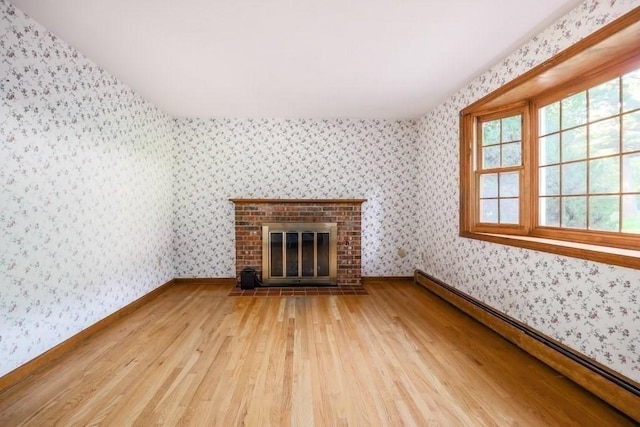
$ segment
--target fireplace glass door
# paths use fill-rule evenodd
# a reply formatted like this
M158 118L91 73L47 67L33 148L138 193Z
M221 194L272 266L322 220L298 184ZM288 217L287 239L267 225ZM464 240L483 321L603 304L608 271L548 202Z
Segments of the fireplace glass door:
M337 228L336 223L272 223L263 225L263 283L268 284L336 284L337 258L336 246Z

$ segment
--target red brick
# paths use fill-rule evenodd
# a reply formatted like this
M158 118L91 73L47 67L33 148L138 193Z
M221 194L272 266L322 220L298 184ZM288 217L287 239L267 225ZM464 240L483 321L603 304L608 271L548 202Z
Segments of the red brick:
M334 222L338 224L338 284L360 285L361 257L361 210L360 203L304 203L235 204L235 212L236 228L236 270L238 274L245 265L253 266L261 275L261 253L262 249L261 234L261 224L267 222Z

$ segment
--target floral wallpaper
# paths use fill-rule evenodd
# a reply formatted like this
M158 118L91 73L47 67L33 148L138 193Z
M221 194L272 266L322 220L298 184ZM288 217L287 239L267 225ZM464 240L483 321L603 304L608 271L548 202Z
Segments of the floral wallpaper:
M639 271L458 237L458 111L479 98L638 5L636 0L589 0L417 121L264 119L171 119L7 2L0 0L0 375L5 374L174 277L229 277L234 275L233 198L367 198L363 208L363 276L407 276L416 266L543 332L640 383L640 350Z
M174 261L177 277L233 277L235 273L234 207L228 198L366 198L362 215L362 276L411 276L417 262L416 241L414 235L417 211L417 129L413 121L356 120L214 119L206 120L176 119L174 215Z
M147 293L174 277L171 255L172 187L172 120L6 1L0 0L0 376L10 371Z
M458 237L459 225L459 110L550 57L638 5L637 0L600 1L588 0L562 19L445 101L420 121L420 162L421 166L420 187L421 205L426 207L420 213L420 252L425 256L421 264L425 271L569 346L635 381L640 383L640 271Z

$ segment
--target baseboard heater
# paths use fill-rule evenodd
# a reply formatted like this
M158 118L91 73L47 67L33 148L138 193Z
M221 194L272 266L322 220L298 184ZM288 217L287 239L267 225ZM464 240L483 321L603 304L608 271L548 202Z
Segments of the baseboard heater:
M418 284L472 317L541 361L634 419L640 422L640 386L631 380L622 376L532 328L420 270L414 270L414 281Z

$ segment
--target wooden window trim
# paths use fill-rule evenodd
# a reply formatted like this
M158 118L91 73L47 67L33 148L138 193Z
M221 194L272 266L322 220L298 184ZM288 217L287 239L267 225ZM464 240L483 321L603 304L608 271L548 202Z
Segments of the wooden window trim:
M530 231L529 216L529 205L526 201L529 197L529 189L525 177L529 172L528 151L524 148L529 144L528 135L529 121L526 103L522 102L507 106L503 109L474 117L474 161L473 194L479 192L477 188L480 174L495 173L518 172L519 178L519 224L491 223L482 223L472 224L473 231L492 233L499 232L507 234L526 234ZM521 166L500 167L482 170L480 151L481 147L480 127L480 123L507 117L515 115L522 115L521 155L523 162ZM479 205L474 202L474 217L479 218Z
M532 186L537 185L537 173L532 172L532 168L537 168L537 131L532 131L536 126L523 126L523 160L526 170L525 188L521 188L521 224L517 226L489 226L477 224L475 156L476 117L497 117L525 104L529 107L523 119L531 123L537 123L537 106L593 86L593 82L624 73L619 70L634 68L640 63L640 6L620 18L467 107L461 111L460 130L461 139L460 148L460 236L574 257L637 269L640 269L640 236L621 233L587 232L537 226L535 216L537 209L537 191L532 191ZM576 82L576 76L581 76L580 81ZM615 242L611 242L611 236L615 236Z

